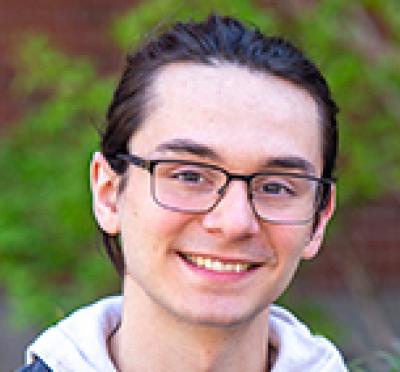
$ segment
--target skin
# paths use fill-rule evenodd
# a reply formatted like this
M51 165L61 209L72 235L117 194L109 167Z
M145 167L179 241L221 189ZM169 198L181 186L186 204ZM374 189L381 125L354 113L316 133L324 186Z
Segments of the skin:
M316 231L312 234L312 223L297 225L274 224L258 219L248 201L245 183L236 180L231 183L224 197L214 210L206 214L188 214L163 209L154 202L150 194L150 174L132 165L128 169L128 182L123 192L118 194L119 177L112 171L102 156L98 152L92 161L91 174L95 216L100 226L111 234L120 233L126 265L123 290L124 300L121 326L110 342L110 354L120 371L264 371L267 357L268 321L269 305L278 298L289 284L301 260L314 257L320 247L325 227L334 210L334 191L326 209L322 211L320 223ZM149 159L165 158L193 160L215 164L235 173L247 174L268 170L298 171L265 164L274 159L296 158L304 160L312 166L314 176L321 176L322 158L319 115L316 103L306 91L280 78L230 65L206 66L195 64L176 63L163 68L154 82L152 99L145 122L130 142L130 152ZM177 252L199 254L215 258L258 263L259 267L249 274L225 280L195 272L180 258ZM210 149L212 153L194 154L180 150L165 149L166 145L177 140L195 143Z

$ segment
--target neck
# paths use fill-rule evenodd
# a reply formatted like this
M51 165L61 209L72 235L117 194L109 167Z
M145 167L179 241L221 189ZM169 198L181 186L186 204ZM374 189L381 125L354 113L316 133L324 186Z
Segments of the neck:
M200 325L181 320L150 299L141 291L131 287L125 283L121 326L110 341L110 353L118 371L123 372L169 371L220 372L224 371L237 372L241 371L258 372L266 371L267 363L267 349L268 331L267 320L268 314L266 310L251 320L239 325L221 327Z

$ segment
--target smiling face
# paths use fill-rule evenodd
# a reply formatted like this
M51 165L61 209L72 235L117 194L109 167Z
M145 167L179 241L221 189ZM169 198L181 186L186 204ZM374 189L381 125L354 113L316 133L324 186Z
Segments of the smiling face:
M97 156L92 165L92 179L95 213L101 227L110 233L120 232L125 260L124 295L152 305L185 321L218 326L242 323L252 319L280 296L289 283L302 257L307 258L314 256L320 245L324 229L333 209L333 198L323 212L316 232L312 235L312 223L297 225L272 224L257 217L249 203L245 182L236 179L231 182L224 197L212 211L202 214L183 213L165 209L155 203L150 192L150 174L143 169L132 166L128 167L128 181L122 193L118 195L118 177L114 176L101 157ZM209 66L183 63L169 65L161 71L154 82L152 100L149 104L147 118L130 142L130 152L147 159L180 159L213 164L235 173L245 174L273 171L305 173L304 166L308 168L306 173L319 177L322 169L320 122L316 103L306 91L282 79L231 65Z

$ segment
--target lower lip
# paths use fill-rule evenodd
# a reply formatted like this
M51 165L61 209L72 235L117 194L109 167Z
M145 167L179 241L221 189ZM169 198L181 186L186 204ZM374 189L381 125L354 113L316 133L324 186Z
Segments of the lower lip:
M186 260L179 255L177 255L179 259L183 262L185 266L195 273L211 280L230 281L235 281L242 280L254 274L258 269L258 267L247 270L239 272L228 272L220 271L222 272L207 269L203 267L199 267L189 261Z

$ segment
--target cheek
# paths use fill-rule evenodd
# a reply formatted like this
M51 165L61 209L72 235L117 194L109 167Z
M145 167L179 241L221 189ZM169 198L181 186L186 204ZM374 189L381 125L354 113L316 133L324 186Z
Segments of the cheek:
M274 252L276 260L276 264L271 279L275 284L271 286L275 289L272 294L272 301L275 301L285 290L291 281L296 271L304 249L310 240L311 226L304 226L272 225L269 230L269 243L271 248Z
M301 255L304 249L310 240L312 228L310 224L306 225L271 225L269 231L269 240L278 257L281 262L281 264L287 261L297 260Z
M173 244L173 241L179 238L188 223L191 219L189 215L164 209L158 206L154 206L151 210L148 211L146 217L141 223L144 224L143 230L145 230L149 237L155 240L154 245L159 246L163 246L166 250L169 244Z
M160 252L165 251L168 247L184 228L191 218L190 215L185 214L164 209L156 204L150 194L144 190L139 190L134 194L131 192L125 194L120 203L120 210L121 232L124 248L125 251L134 248L138 249L142 251L145 249Z

